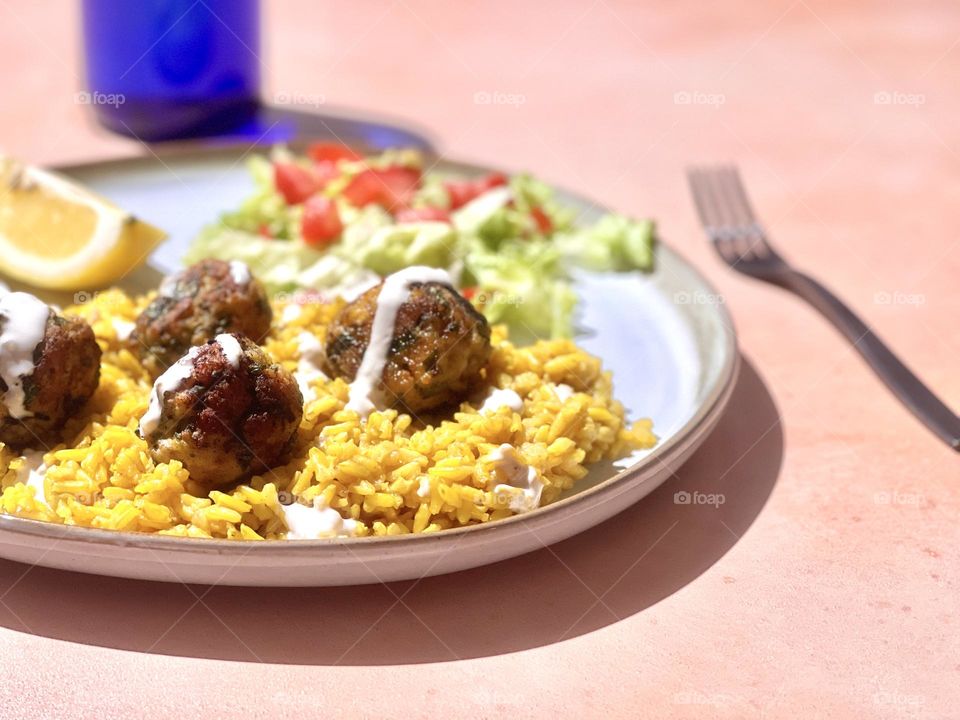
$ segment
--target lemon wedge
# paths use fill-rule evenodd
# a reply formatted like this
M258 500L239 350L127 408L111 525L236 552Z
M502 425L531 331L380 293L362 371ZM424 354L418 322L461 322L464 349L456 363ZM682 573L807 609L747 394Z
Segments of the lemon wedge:
M166 235L162 231L136 218L64 176L0 156L0 272L16 279L39 287L62 290L94 289L121 278L143 262L151 251Z

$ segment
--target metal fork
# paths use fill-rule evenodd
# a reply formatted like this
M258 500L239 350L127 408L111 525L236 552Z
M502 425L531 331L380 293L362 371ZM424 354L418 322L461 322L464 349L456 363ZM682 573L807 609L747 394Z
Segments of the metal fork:
M707 234L721 258L732 268L755 278L769 282L795 293L812 305L844 335L891 390L926 426L955 450L960 450L960 418L943 403L883 344L866 324L826 288L814 279L790 266L772 247L762 226L756 218L735 166L688 169L689 184L698 213Z

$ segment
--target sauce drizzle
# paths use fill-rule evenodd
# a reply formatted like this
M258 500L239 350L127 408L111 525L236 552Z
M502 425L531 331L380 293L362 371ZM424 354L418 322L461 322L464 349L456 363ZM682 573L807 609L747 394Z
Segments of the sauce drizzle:
M163 401L167 393L176 392L179 388L193 373L195 360L203 346L194 346L182 357L157 378L152 389L148 409L141 419L139 425L140 436L145 439L157 429L161 418ZM220 346L228 363L234 368L238 367L242 354L242 348L236 338L229 334L220 334L214 340Z
M32 295L21 292L0 293L0 316L2 323L0 334L0 376L8 388L2 398L11 417L19 419L33 415L25 408L26 399L22 380L35 372L34 352L45 336L47 322L51 313L51 308Z
M392 342L397 313L400 307L408 298L411 284L434 282L452 285L451 278L445 270L421 266L411 266L387 277L380 290L371 330L370 339L354 381L350 386L349 400L345 409L356 411L364 419L377 408L372 397L379 384L387 362L389 349Z

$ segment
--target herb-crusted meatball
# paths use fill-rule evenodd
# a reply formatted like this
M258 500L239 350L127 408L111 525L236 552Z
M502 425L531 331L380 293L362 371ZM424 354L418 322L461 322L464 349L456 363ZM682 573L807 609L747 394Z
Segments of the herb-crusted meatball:
M272 312L264 287L251 274L246 265L237 261L228 262L207 258L164 280L156 297L138 318L131 340L148 371L156 377L180 358L193 346L201 345L221 333L241 333L258 343L270 331Z
M297 383L291 374L272 361L260 347L246 337L235 334L221 334L206 344L193 348L157 379L151 396L149 409L140 422L140 433L148 442L155 462L181 461L194 480L210 487L229 485L276 466L286 460L302 417L303 401Z
M484 317L464 298L451 287L441 282L410 282L406 299L395 309L396 317L380 380L383 403L403 407L413 412L432 409L461 400L476 382L491 353L489 325ZM325 347L327 373L354 382L368 348L381 293L384 287L382 283L368 291L342 309L329 328Z
M68 418L77 412L95 392L99 384L101 352L91 327L81 319L60 317L48 306L28 293L0 293L0 441L17 449L42 448L56 441L56 435Z

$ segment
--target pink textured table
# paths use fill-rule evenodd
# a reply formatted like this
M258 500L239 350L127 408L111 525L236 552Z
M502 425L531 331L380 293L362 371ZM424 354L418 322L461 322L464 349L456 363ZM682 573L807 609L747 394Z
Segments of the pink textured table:
M365 716L836 718L957 717L960 705L960 523L960 461L906 412L829 326L792 296L727 271L713 255L698 229L681 172L690 161L738 160L760 211L787 255L837 289L955 409L960 405L958 304L960 201L960 6L947 0L882 4L837 0L705 4L686 0L653 11L629 2L463 3L398 1L394 3L277 2L268 10L265 64L270 94L321 94L333 103L414 118L432 129L449 155L530 170L623 210L657 217L664 238L697 264L722 292L739 328L745 365L727 417L693 461L648 499L598 528L556 546L493 567L412 583L351 589L254 591L141 583L82 576L0 562L0 715L13 718ZM0 56L4 89L0 143L18 155L48 163L143 153L142 146L102 133L73 98L82 87L74 3L0 3ZM673 504L677 490L724 493L719 509Z

